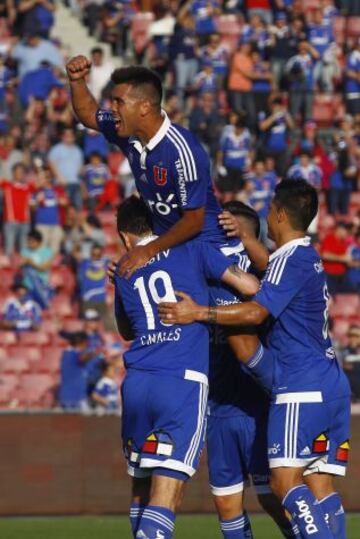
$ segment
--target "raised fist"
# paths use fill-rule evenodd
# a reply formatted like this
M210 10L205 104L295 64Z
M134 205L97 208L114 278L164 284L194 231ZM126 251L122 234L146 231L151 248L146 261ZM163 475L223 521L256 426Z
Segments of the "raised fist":
M91 68L91 61L83 55L79 55L74 57L70 59L66 66L67 74L70 81L76 81L85 78L88 74Z

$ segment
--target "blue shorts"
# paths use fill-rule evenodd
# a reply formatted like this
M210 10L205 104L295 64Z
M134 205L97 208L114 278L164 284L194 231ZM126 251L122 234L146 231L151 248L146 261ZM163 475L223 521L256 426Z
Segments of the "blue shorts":
M306 468L304 475L320 472L336 475L345 475L349 451L350 421L350 396L323 401L321 391L309 391L280 394L275 396L275 400L271 403L268 427L268 454L270 468L283 467L302 467Z
M123 408L122 434L124 453L128 463L128 473L134 477L145 477L151 474L152 468L162 468L179 472L191 477L196 471L205 440L206 412L208 390L207 378L204 374L193 371L186 371L186 379L129 369L122 388Z
M225 417L209 416L207 427L207 446L209 475L211 491L214 496L221 496L234 494L242 492L250 474L257 494L270 494L269 481L270 474L266 452L267 444L267 417L256 419L245 414L235 416Z

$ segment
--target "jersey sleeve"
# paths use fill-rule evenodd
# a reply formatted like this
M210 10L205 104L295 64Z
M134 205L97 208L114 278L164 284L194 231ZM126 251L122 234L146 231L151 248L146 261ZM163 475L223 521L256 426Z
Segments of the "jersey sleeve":
M261 283L260 289L254 298L254 301L266 308L271 313L274 318L278 318L290 303L304 285L306 278L303 262L297 257L286 255L276 258L271 262Z
M178 196L180 206L183 210L200 208L205 206L207 201L207 193L210 180L210 175L209 158L205 152L197 142L193 147L183 136L181 139L174 139L174 143L177 149L177 154L175 158L174 170L175 186Z
M127 155L128 143L128 139L126 138L119 137L116 132L115 124L111 110L98 109L96 113L96 120L99 130L104 136L109 143L116 144Z
M201 269L203 273L207 279L211 279L219 281L225 272L229 267L233 265L233 260L226 256L218 249L217 249L210 244L206 242L200 242L200 241L196 243L199 250L200 263Z

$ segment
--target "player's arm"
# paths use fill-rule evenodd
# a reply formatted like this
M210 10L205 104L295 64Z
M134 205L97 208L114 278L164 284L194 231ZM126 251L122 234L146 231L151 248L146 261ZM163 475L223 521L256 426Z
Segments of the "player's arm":
M130 341L134 339L134 334L130 322L128 318L121 299L118 293L116 293L115 298L115 318L118 330L123 339Z
M245 272L236 265L234 264L227 269L223 275L221 279L224 283L233 288L242 295L249 296L253 296L258 292L259 288L259 280L253 275Z
M201 306L194 302L190 296L182 292L176 291L176 295L183 299L175 303L159 303L159 314L162 321L166 323L179 324L187 324L195 322L202 322L212 324L229 325L256 326L262 324L269 314L269 312L266 308L254 301L223 306Z
M240 223L237 218L227 211L223 211L219 217L219 221L229 237L239 237L245 248L252 264L255 269L261 272L265 271L269 260L269 255L265 246L257 239L250 226L247 226L245 220Z
M85 78L89 74L91 67L91 62L83 55L73 57L67 64L66 67L67 74L69 81L71 93L72 106L76 115L83 125L99 132L99 128L96 119L96 113L99 106L87 86Z
M144 246L138 246L127 253L124 257L120 267L120 275L129 278L134 271L140 267L144 266L146 262L160 252L166 250L182 243L192 238L201 232L204 222L205 210L204 206L200 208L185 210L182 217L166 232L153 241Z

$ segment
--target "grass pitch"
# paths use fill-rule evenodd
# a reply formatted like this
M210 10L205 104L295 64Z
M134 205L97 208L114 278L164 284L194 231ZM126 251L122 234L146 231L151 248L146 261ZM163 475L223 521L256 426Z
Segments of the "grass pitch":
M127 517L71 517L55 518L0 518L0 539L132 539ZM221 539L221 535L216 517L212 515L185 515L178 517L176 526L175 539ZM261 515L252 515L251 520L255 539L281 539L281 535L268 517ZM353 514L348 516L348 539L360 539L360 515Z

